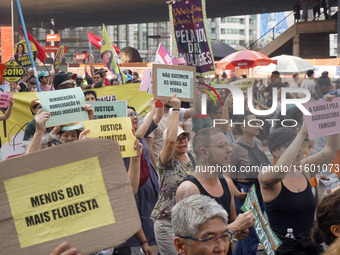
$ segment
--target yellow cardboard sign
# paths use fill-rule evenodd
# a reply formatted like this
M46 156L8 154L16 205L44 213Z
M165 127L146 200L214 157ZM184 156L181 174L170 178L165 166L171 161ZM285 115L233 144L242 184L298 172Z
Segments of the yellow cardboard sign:
M135 137L132 132L132 126L130 117L122 117L120 118L115 118L92 120L88 121L84 121L84 129L90 129L90 131L87 135L88 137L92 137L105 139L117 141L120 147L120 150L123 158L136 156L138 154L134 148L136 138Z
M4 181L5 187L20 243L22 248L93 229L115 223L115 220L105 185L99 162L98 157L94 157L82 160L15 178Z
M235 81L229 84L236 86L242 90L243 94L244 94L246 98L247 96L247 94L248 88L252 88L254 84L255 80L254 78L249 78L245 79L240 79Z

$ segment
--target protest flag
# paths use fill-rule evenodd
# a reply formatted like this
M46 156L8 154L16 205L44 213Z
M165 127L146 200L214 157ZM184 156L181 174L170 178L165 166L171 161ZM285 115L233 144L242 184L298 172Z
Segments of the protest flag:
M100 54L101 52L101 57L108 70L109 70L116 76L120 83L120 84L125 83L126 80L126 76L120 72L119 65L118 65L116 56L114 48L111 42L108 34L104 24L103 23L103 28L102 33L103 39L101 42L101 47Z
M101 48L101 42L102 38L93 34L88 31L87 31L89 42L92 43L99 51Z
M28 39L34 43L36 47L38 52L37 57L42 63L45 63L46 54L45 51L42 46L38 43L32 35L27 32ZM23 32L23 28L21 26L20 28L21 32Z
M174 64L172 62L173 59L170 54L162 44L160 43L157 50L155 59L155 63L160 64L165 64L170 65Z
M88 30L87 32L89 41L99 50L101 50L101 44L102 38L89 32ZM119 47L112 44L117 54L119 54Z

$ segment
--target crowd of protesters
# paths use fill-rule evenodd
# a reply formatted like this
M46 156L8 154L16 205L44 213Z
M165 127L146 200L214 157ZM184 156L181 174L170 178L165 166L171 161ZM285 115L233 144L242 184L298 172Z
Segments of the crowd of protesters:
M216 105L212 100L208 100L208 115L200 115L200 94L196 91L196 101L189 107L183 109L183 103L175 95L159 104L152 100L149 105L150 111L141 122L133 105L128 105L127 114L130 118L136 139L135 148L138 156L124 159L127 172L134 194L142 225L138 232L126 242L96 254L141 254L140 249L146 254L218 254L255 255L262 248L254 228L255 218L251 211L243 212L241 208L250 189L255 185L260 207L268 219L270 226L283 243L277 250L277 254L321 254L329 244L335 251L339 246L337 239L340 235L340 194L338 189L324 197L317 196L320 184L315 185L315 173L309 172L306 166L335 164L339 166L340 134L331 135L313 140L309 139L306 124L300 111L296 106L290 105L286 116L281 115L280 93L282 88L287 86L305 88L311 92L311 100L333 100L340 92L339 82L332 83L326 71L320 78L315 79L313 70L306 72L307 78L300 83L298 76L294 74L292 82L283 84L279 72L274 71L267 84L261 79L256 81L253 87L253 104L258 109L270 109L275 99L273 89L278 90L278 102L277 107L271 116L256 116L246 108L244 115L233 115L232 109L235 102L231 93L225 89L219 90L223 105ZM85 139L89 130L84 130L81 125L69 125L46 128L45 123L51 115L47 112L43 112L39 100L33 100L28 106L34 118L26 127L24 140L27 154L64 143ZM85 78L66 72L50 73L43 71L38 74L42 91L61 90L78 86L87 89L118 84L118 80L106 78L106 69L94 70L93 59L90 58L90 74L85 70ZM30 72L21 82L11 84L11 93L27 91L37 91L34 77ZM282 127L278 121L276 126L264 119L281 119L285 117L292 119L297 123L296 127ZM78 254L77 249L68 247L68 243L62 243L50 254ZM93 102L98 99L95 90L85 90L84 95L87 102ZM0 116L0 120L9 119L15 101L11 100L8 109ZM126 71L127 82L140 82L138 74ZM228 83L237 80L237 76L229 80L226 75L222 75L222 79L217 78L212 84ZM83 109L88 112L89 120L93 119L94 113L91 104L84 104ZM325 180L339 177L330 174L327 169L318 176ZM215 169L228 166L236 168L237 172L217 171ZM240 171L243 167L254 167L258 170L250 173ZM298 171L284 171L277 166L289 166ZM292 229L295 239L286 237L288 229ZM298 93L293 93L286 96L293 98L304 97ZM214 124L217 119L228 120L226 124ZM231 120L238 124L230 126Z

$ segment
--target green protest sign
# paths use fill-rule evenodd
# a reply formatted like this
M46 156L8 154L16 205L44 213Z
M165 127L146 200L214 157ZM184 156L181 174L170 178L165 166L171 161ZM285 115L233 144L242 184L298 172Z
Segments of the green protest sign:
M5 63L5 67L3 75L4 79L8 81L9 82L14 82L19 81L24 73L24 69L15 61L8 61Z
M262 213L256 193L255 183L254 183L248 193L244 203L240 210L245 211L251 210L254 215L256 219L254 227L261 244L262 244L267 255L275 255L275 252L282 243L281 241L272 230L269 225L268 221L264 217Z
M118 101L111 101L93 102L89 102L87 103L91 104L94 110L94 119L101 119L112 118L123 117L127 117L127 101L125 100L122 100Z
M61 125L88 120L88 113L80 107L85 104L85 100L84 95L80 87L76 87L78 88L73 88L53 91L41 92L37 93L44 112L50 112L50 118L46 122L46 127Z
M196 82L196 76L195 67L185 66L177 66L165 65L153 64L152 75L153 73L153 89L154 99L167 100L173 96L171 95L177 94L177 97L182 101L191 102L194 98L194 91Z

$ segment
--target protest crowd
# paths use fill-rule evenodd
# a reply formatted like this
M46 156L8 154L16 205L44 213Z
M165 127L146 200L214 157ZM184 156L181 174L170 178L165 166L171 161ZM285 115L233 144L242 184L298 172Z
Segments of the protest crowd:
M121 116L101 112L113 108L114 99L99 105L97 93L108 87L142 86L144 77L128 69L120 70L114 59L114 51L101 49L102 58L105 68L95 68L92 54L85 62L84 76L59 70L35 72L30 66L18 81L8 82L3 79L1 85L9 85L9 90L0 95L9 95L0 118L1 122L14 122L13 113L17 103L16 95L23 93L36 96L25 107L31 118L25 127L22 144L26 157L57 146L91 139L95 137L117 141L138 210L141 228L127 240L117 246L93 253L97 255L122 254L172 255L211 254L257 255L264 251L268 254L297 254L301 255L340 254L340 188L340 131L335 120L339 115L340 82L336 80L332 82L327 71L316 79L313 69L306 71L305 78L301 82L298 74L293 74L290 82L284 82L279 71L273 71L268 79L252 79L250 100L244 99L244 107L231 88L217 88L217 85L234 85L247 80L246 75L228 77L226 73L194 76L190 88L194 95L187 99L177 87L184 84L181 80L185 75L172 79L163 70L162 78L169 78L175 87L165 96L159 97L160 87L167 83L150 86L138 94L142 99L149 89L153 89L154 98L148 102L147 113L144 117L135 110L139 107L122 97L118 99L127 101L120 110ZM78 254L82 247L76 247L65 241L51 251L50 255L63 255ZM307 117L301 109L302 104L292 102L306 98L307 91L311 96L306 107L313 115ZM94 125L105 119L100 125L102 135L92 135ZM312 124L320 119L325 120L323 124L318 124L318 135L313 134ZM83 114L81 122L64 116L74 113ZM217 93L208 99L204 90L210 88ZM128 119L128 125L115 121L114 116ZM133 138L133 144L123 145L122 141L129 140L128 134ZM171 70L169 63L169 71L188 70L180 65ZM236 107L242 107L243 114L235 114ZM266 115L256 114L256 111L272 111ZM134 156L123 156L127 150ZM202 109L206 99L206 114ZM290 91L291 88L306 89ZM22 156L14 155L11 160ZM333 132L326 131L333 127ZM109 136L105 131L112 131Z

